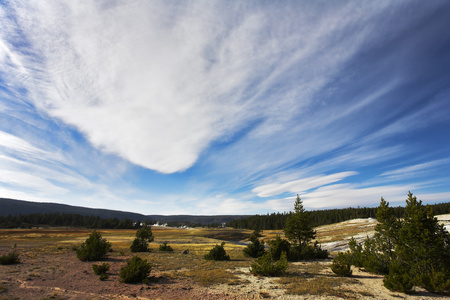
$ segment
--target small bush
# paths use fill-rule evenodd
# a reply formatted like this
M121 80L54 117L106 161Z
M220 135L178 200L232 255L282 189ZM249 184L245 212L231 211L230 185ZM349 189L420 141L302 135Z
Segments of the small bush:
M340 253L333 260L331 267L331 269L336 275L344 277L348 277L352 275L352 273L350 261L351 259L348 254Z
M103 260L107 258L107 254L111 249L111 244L105 240L107 239L102 238L101 234L94 230L86 240L77 250L77 257L82 261L98 261Z
M251 265L250 271L252 274L266 276L280 276L284 274L287 268L288 264L287 257L285 252L282 253L279 260L275 262L274 261L270 252L268 252L259 258L253 263Z
M13 250L13 251L8 254L7 254L0 256L0 265L5 265L16 264L20 263L19 254L15 251L17 250Z
M137 256L135 256L128 260L127 265L121 268L120 273L121 282L126 283L136 283L146 281L151 271L151 265L145 260Z
M173 252L173 248L171 246L167 245L167 242L165 242L159 246L159 249L160 251Z
M97 275L105 274L110 268L110 265L108 263L104 263L100 265L94 264L92 266L94 273Z
M221 245L215 245L215 247L211 249L209 253L204 256L205 259L210 260L221 261L230 260L230 256L226 254L226 252L224 248L225 242L222 242Z

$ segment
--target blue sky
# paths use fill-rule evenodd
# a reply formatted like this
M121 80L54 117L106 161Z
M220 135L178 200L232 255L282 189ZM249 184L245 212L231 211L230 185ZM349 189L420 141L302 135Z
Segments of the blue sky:
M295 194L300 194L307 209L320 209L378 205L382 196L393 205L403 205L409 189L426 203L447 202L450 196L450 1L112 1L56 1L3 1L0 6L0 197L122 210L150 214L253 214L292 210Z

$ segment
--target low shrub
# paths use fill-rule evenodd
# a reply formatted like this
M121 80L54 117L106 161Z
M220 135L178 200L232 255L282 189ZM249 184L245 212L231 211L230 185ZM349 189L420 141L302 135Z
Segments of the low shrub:
M270 276L280 276L284 274L286 270L288 265L287 256L285 252L282 252L279 260L275 262L272 257L272 254L269 252L258 258L255 262L251 264L250 272L255 275Z
M221 261L230 260L230 256L226 254L226 252L224 248L225 242L222 242L221 245L215 245L215 247L211 249L209 253L204 256L205 259L210 260Z
M0 265L5 265L16 264L20 263L19 255L16 251L15 248L13 251L8 254L7 254L0 256Z
M92 266L93 270L96 275L106 274L106 272L110 269L110 265L108 263L104 263L100 265L94 264Z
M121 282L126 283L136 283L146 281L151 271L151 266L146 259L143 259L137 256L135 256L128 260L127 265L121 268L120 273Z
M173 248L169 245L167 245L167 242L165 242L159 246L159 250L162 251L169 252L173 252Z
M344 277L348 277L352 275L351 265L350 261L351 259L348 254L345 254L341 252L333 260L331 267L331 269L336 275Z
M98 261L103 260L107 258L107 254L111 249L111 245L106 239L102 237L100 233L94 230L86 240L77 250L77 257L82 261Z

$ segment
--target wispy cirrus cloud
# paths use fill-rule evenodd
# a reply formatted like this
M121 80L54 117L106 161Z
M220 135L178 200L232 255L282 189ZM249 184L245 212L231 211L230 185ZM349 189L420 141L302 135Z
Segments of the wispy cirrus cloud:
M107 152L118 154L136 164L165 173L182 171L192 166L212 141L228 136L252 120L263 119L255 134L260 135L272 134L285 128L285 123L310 104L315 93L336 76L340 68L359 47L349 41L364 38L365 32L354 33L345 43L337 44L333 36L342 32L352 25L343 16L353 14L354 7L338 7L338 14L333 10L326 10L314 24L309 22L315 17L304 13L299 24L293 19L278 20L276 15L268 15L265 10L242 10L242 5L228 5L225 11L221 5L207 5L210 14L196 14L196 8L204 7L205 3L194 4L192 8L184 5L166 7L160 3L151 5L140 3L114 5L106 7L95 3L46 5L48 4L11 3L17 21L13 25L6 23L9 32L21 31L33 54L37 54L43 59L35 60L26 52L16 52L14 61L32 75L32 79L25 81L25 87L31 91L33 104L49 114L77 127L93 145ZM311 69L315 72L290 76L298 68ZM289 13L289 7L281 7L275 14ZM3 36L3 44L7 45L9 36ZM227 19L234 14L232 23ZM277 85L280 91L272 92Z
M149 212L210 213L276 210L285 210L293 198L271 199L287 193L300 193L312 207L341 206L358 201L377 204L380 195L403 196L410 189L423 187L415 177L406 179L411 172L422 171L426 182L441 181L446 175L431 162L447 160L449 144L442 138L449 123L448 18L449 5L444 2L396 1L320 3L302 1L294 3L219 2L201 1L178 3L167 1L66 2L62 1L45 2L10 1L0 4L0 158L6 167L0 179L10 187L18 183L19 174L41 177L41 181L30 178L30 187L49 196L54 185L53 200L66 191L74 198L81 194L86 201L102 203L124 203L126 198L140 211L139 203L149 203ZM342 193L342 197L331 196L331 192ZM436 139L443 142L436 148Z
M336 174L324 175L319 175L307 178L300 179L287 182L279 183L272 183L256 187L252 191L260 197L267 197L281 194L287 192L294 193L303 193L307 191L312 189L330 184L341 180L347 177L352 176L358 174L355 172L341 172Z

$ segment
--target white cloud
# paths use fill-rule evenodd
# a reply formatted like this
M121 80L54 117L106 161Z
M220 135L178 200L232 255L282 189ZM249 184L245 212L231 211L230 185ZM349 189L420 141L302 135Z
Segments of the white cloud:
M305 207L311 209L337 208L362 206L361 207L378 205L381 197L391 203L397 203L397 205L405 205L401 202L407 197L408 189L414 189L414 186L407 187L399 185L390 185L371 187L360 187L348 184L337 184L318 188L312 192L308 192L302 195Z
M336 182L357 174L357 172L341 172L336 174L324 175L319 175L301 179L286 182L272 183L256 187L252 191L260 197L268 197L280 194L287 192L303 194L305 192L309 190Z
M450 159L439 159L441 160L436 160L428 162L413 165L394 170L385 172L380 175L382 176L386 176L390 178L399 177L403 177L403 178L417 175L419 173L423 173L432 169L436 168L441 167L450 163Z
M17 21L33 51L45 59L38 63L19 51L15 55L33 75L25 84L37 106L51 115L77 127L93 145L107 152L114 153L136 164L164 173L179 172L191 167L212 141L231 135L249 122L259 117L266 120L255 132L255 136L272 134L284 129L289 120L310 104L314 94L330 80L359 47L359 43L351 43L352 39L364 40L364 29L348 37L344 43L336 43L333 36L350 26L346 16L354 14L354 8L347 6L322 12L316 16L305 13L295 18L279 18L261 9L247 10L240 6L200 3L175 7L161 3L119 2L106 8L97 3L58 2L53 4L38 2L12 4L17 14ZM282 7L276 14L294 14L289 7ZM286 75L299 71L303 71L285 81ZM271 91L278 85L281 90L275 94ZM14 29L12 24L7 24L10 32Z

